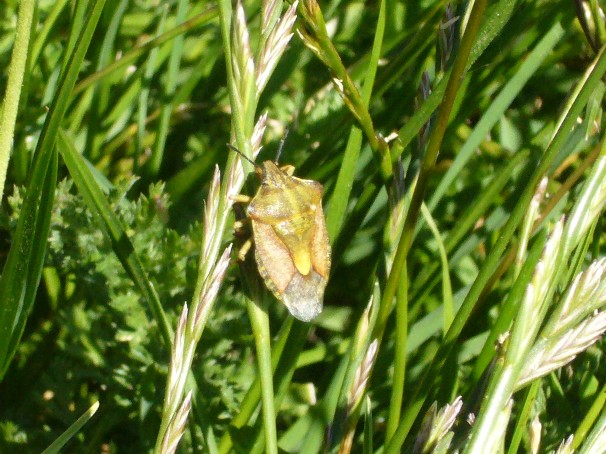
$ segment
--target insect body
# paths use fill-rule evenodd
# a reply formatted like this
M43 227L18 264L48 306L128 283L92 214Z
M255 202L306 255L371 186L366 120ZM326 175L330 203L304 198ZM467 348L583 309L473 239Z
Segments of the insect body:
M271 161L264 161L261 168L262 183L257 193L248 206L247 212L251 220L255 245L255 258L260 273L266 285L278 299L282 301L294 317L303 321L310 321L322 311L324 289L327 283L330 267L330 248L322 206L322 185L315 181L297 178L279 168Z

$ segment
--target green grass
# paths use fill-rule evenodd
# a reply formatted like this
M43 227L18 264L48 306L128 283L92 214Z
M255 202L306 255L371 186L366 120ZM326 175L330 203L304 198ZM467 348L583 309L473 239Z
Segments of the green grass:
M603 213L606 202L606 154L603 119L606 31L598 2L483 0L448 7L445 1L313 2L252 1L241 7L233 2L8 1L0 11L0 60L3 64L0 152L2 275L0 279L0 452L240 452L486 453L553 452L573 434L564 452L597 453L606 443L604 340L606 325L606 241ZM286 135L281 161L296 166L295 176L320 181L333 259L322 312L311 324L295 320L264 286L251 253L240 263L236 253L249 233L234 233L233 224L246 213L230 196L255 193L259 184L250 163L242 161L227 143L258 162L273 158Z

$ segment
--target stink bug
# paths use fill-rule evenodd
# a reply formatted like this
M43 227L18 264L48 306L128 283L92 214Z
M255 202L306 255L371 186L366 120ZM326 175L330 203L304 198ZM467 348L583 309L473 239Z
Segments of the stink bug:
M322 185L316 181L297 178L292 175L294 170L292 166L278 167L273 161L263 161L261 168L255 166L261 179L261 185L253 199L246 196L236 196L236 201L249 202L247 214L251 221L255 248L255 258L259 272L267 287L288 309L295 318L307 322L318 316L322 309L324 291L328 279L330 267L330 247L322 205ZM241 250L240 259L247 252L246 243Z

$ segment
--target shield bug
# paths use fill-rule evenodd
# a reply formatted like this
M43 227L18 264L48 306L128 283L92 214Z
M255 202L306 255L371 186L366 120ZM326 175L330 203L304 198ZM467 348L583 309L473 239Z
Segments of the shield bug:
M294 168L290 166L278 167L274 162L267 160L259 167L254 164L261 179L261 185L253 199L246 196L237 196L236 201L249 202L247 213L252 225L256 261L259 272L267 287L288 309L295 318L307 322L316 317L322 310L324 290L328 279L330 267L330 248L322 204L322 186L319 182L293 177ZM230 146L242 156L244 155ZM246 252L240 254L241 259ZM243 251L248 250L244 245Z

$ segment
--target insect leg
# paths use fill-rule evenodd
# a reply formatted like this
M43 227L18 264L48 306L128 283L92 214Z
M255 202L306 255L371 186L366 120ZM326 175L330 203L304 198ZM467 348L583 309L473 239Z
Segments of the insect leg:
M249 239L244 242L238 252L238 260L243 262L244 260L245 262L246 255L251 248L252 246L252 239L249 238Z
M245 218L240 220L236 220L233 225L233 229L235 234L241 234L246 228L250 223L250 220L247 218Z
M253 199L251 197L246 195L240 194L236 195L230 195L229 197L233 202L238 203L251 203L249 202Z

